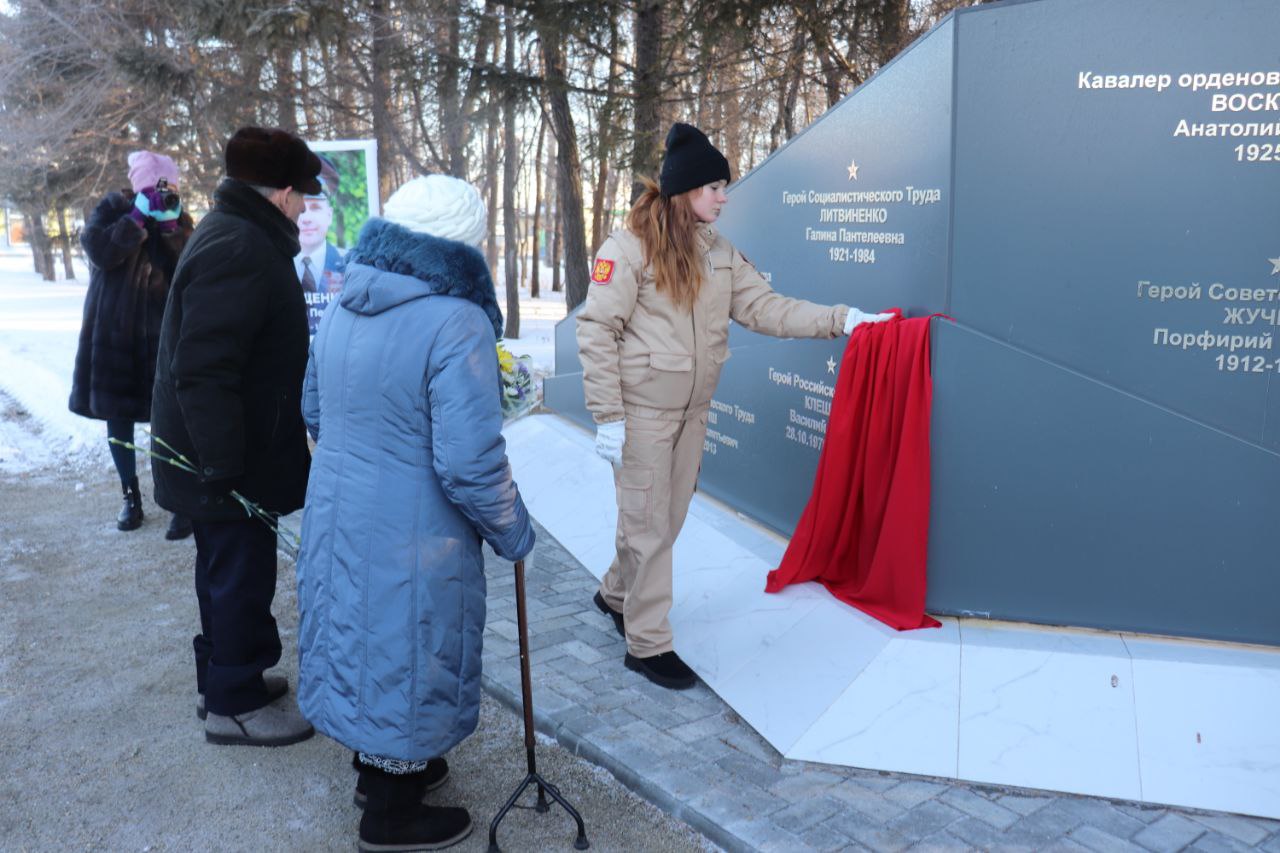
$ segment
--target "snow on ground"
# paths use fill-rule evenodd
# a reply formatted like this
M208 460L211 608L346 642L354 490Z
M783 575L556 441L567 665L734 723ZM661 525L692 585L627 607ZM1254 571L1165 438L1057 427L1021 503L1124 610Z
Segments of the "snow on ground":
M88 277L87 266L77 260L75 280L46 282L33 272L29 250L0 248L0 473L20 473L60 461L73 465L108 466L110 462L103 422L72 415L67 406ZM543 297L530 299L526 288L520 293L521 339L503 342L514 355L530 355L537 377L553 372L554 326L565 314L564 294L549 291L550 269L543 267ZM496 296L505 315L506 308L505 290L499 283ZM135 440L143 444L146 435L140 427ZM503 281L500 267L493 279Z

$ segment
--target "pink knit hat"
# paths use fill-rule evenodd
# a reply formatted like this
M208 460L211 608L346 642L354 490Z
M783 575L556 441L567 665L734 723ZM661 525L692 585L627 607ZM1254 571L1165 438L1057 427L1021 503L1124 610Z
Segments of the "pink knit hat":
M129 154L127 159L129 167L129 178L132 189L136 192L156 185L159 180L163 179L173 186L179 183L178 168L172 159L167 156L148 151L136 151Z

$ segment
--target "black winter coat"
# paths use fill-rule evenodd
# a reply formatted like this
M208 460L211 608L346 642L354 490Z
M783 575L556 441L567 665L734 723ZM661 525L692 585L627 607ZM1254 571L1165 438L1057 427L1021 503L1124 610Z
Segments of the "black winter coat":
M145 232L127 216L133 205L132 196L113 191L102 200L91 215L81 235L81 244L92 267L73 373L69 409L76 414L97 419L125 419L141 423L149 420L161 323L169 288L180 253L192 232L192 220L183 213L177 230L167 234L160 232L155 222L148 220Z
M269 512L285 514L302 507L311 460L299 404L309 345L305 303L292 258L299 252L298 227L267 200L241 181L226 179L215 191L215 207L200 223L178 263L163 320L152 410L153 451L169 455L163 440L197 467L198 477L159 461L152 466L157 504L203 521L243 519L247 513L228 493L234 489Z

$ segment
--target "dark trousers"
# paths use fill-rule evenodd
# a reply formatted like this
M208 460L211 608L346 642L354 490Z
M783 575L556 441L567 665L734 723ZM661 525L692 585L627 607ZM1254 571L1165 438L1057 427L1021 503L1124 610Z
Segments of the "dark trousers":
M193 638L198 690L205 695L207 711L221 715L235 715L263 707L269 701L261 673L280 660L282 648L276 623L270 610L277 579L276 534L260 520L250 519L222 522L192 521L196 545L195 582L202 632Z

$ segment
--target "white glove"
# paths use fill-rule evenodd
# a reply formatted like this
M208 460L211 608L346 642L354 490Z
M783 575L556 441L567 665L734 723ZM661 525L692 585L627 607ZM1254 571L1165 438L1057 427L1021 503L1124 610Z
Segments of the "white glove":
M622 450L625 438L625 419L597 425L595 449L596 453L615 467L620 466L622 462Z
M892 312L888 312L875 314L868 314L856 308L850 308L847 315L843 332L846 336L851 334L855 327L863 323L869 323L882 322L891 319L895 316Z

